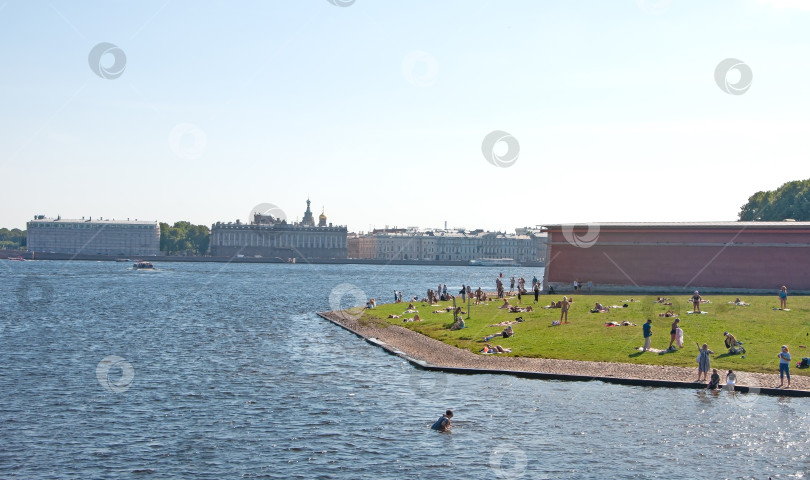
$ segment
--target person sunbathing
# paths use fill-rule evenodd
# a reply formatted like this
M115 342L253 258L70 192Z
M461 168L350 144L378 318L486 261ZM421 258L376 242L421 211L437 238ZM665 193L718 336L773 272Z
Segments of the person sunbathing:
M403 319L403 322L416 322L421 321L421 319L417 313L413 318L407 318Z
M418 313L418 310L412 309L414 308L409 308L409 309L403 312L403 314Z
M508 338L514 335L514 332L511 326L512 325L508 325L503 331L489 336L484 338L484 341L487 342L493 338L499 336L503 337L504 338Z
M502 309L509 309L511 306L508 301L508 299L504 299L504 303L499 307L497 308Z
M499 345L494 346L487 344L481 351L481 353L486 354L511 353L511 349L506 349Z
M395 319L397 319L401 317L400 315L389 314L388 318Z
M414 303L409 303L409 304L407 308L408 310L412 310L415 309L414 305L412 304Z

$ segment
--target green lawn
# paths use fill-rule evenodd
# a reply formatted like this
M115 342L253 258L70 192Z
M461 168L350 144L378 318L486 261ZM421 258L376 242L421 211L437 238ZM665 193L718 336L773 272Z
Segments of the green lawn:
M513 356L679 366L696 369L697 349L694 342L705 343L716 353L712 357L712 368L757 372L778 372L777 354L783 344L788 344L793 359L791 373L810 374L810 370L795 369L795 363L805 356L810 357L810 350L799 345L810 345L810 297L790 296L788 304L792 311L773 311L779 305L777 296L741 296L750 305L746 307L727 304L737 297L720 295L703 297L713 302L700 307L709 314L685 314L693 308L686 295L676 297L671 295L672 306L655 304L655 296L633 297L636 302L624 302L632 297L626 295L575 295L569 314L570 325L551 326L552 320L560 320L560 309L535 308L535 312L511 313L497 307L503 303L496 299L485 305L471 305L469 319L465 319L467 328L457 331L449 331L453 313L431 314L452 303L442 302L440 307L432 307L425 303L415 303L422 322L404 322L400 319L384 319L390 314L412 317L403 313L408 304L386 304L364 312L365 320L383 319L392 324L400 325L452 345L477 353L483 347L483 336L502 331L504 327L490 327L495 323L522 317L525 321L514 326L515 336L507 339L496 337L490 342L511 349ZM680 314L681 327L684 331L684 349L674 353L657 354L639 352L634 348L643 345L642 324L650 317L653 321L652 347L663 350L669 346L671 318L658 316L669 308ZM728 355L724 345L724 331L729 331L745 345L745 358L739 355ZM523 305L547 306L551 300L560 300L562 296L541 295L539 304L533 305L533 296L523 296ZM596 301L608 306L628 304L629 308L613 309L607 313L588 313ZM621 322L627 320L638 326L604 327L607 321ZM509 302L514 305L518 299L512 298Z

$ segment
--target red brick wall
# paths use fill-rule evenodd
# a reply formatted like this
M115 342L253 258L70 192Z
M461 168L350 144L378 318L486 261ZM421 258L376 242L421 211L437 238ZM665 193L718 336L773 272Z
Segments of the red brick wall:
M783 283L791 290L810 290L810 231L755 231L742 229L706 230L663 230L613 231L602 229L595 243L587 249L568 243L560 230L549 230L550 241L545 276L547 282L572 283L575 279L584 282L590 280L597 284L636 286L701 287L777 290Z

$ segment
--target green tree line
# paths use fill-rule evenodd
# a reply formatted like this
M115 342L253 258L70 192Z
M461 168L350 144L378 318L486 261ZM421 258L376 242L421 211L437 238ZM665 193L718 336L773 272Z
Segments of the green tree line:
M166 223L160 222L160 250L167 254L184 254L203 255L207 253L210 236L210 231L208 227L203 225L193 225L189 222L185 221L178 221L172 226Z
M10 230L6 228L0 228L0 249L10 249L15 250L24 248L26 244L27 232L16 228Z
M810 221L810 179L787 182L774 191L760 191L749 197L748 202L742 206L739 215L739 221L781 221L787 219L793 219L797 221Z

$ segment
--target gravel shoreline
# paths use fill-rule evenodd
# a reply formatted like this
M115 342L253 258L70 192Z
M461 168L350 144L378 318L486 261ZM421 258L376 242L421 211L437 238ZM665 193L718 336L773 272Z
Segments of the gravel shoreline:
M697 365L693 368L653 365L643 365L607 362L584 361L480 355L452 346L397 325L391 325L381 320L375 322L361 321L347 312L326 312L319 315L367 339L378 339L414 359L434 366L469 369L533 372L584 377L604 377L658 381L681 382L698 386L695 382L697 375ZM737 371L737 385L761 389L772 389L779 385L779 373L768 374ZM790 391L810 393L810 378L792 374ZM719 372L723 380L726 372ZM779 370L775 361L774 368Z

